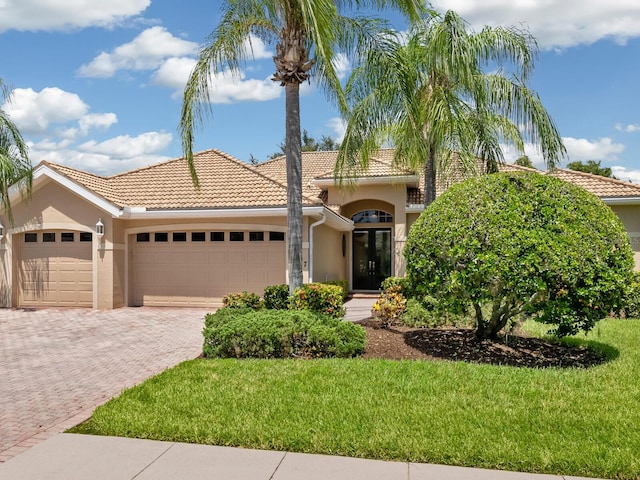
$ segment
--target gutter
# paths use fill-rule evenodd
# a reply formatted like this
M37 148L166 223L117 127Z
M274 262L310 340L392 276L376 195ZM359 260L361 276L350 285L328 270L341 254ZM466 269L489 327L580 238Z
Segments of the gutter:
M636 205L640 204L640 197L599 197L606 205Z
M419 184L420 177L417 175L399 175L397 176L362 177L347 178L347 182L357 185L395 184L409 184L415 186ZM326 187L337 186L334 178L327 179L319 178L311 181L311 184L319 187L324 186Z

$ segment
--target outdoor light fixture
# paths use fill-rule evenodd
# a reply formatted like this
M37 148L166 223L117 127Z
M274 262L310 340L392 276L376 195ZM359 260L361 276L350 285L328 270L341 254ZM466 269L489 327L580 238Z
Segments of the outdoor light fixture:
M96 233L97 237L101 238L104 234L104 225L101 220L101 217L96 224Z
M4 227L2 223L0 221L0 241L4 236Z

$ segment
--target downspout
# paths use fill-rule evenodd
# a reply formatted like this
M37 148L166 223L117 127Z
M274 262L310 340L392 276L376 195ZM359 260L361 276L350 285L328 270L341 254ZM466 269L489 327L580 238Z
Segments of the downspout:
M321 215L322 218L318 221L310 225L309 230L309 274L308 279L311 284L313 281L313 255L314 235L313 235L315 227L324 224L326 221L326 216L324 212L322 212Z

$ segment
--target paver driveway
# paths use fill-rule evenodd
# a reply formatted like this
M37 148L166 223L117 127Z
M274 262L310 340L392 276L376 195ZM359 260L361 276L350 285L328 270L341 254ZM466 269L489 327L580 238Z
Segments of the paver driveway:
M88 418L96 407L131 386L184 360L197 357L201 351L203 318L206 311L202 309L167 309L142 307L102 311L83 309L0 310L0 462L5 461L48 437L60 432Z

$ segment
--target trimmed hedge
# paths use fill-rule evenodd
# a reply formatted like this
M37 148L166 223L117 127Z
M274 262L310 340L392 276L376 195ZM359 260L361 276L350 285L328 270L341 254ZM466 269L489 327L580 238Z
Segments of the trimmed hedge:
M366 339L365 331L361 326L309 311L266 310L258 311L247 309L224 308L205 316L204 340L203 351L205 357L238 358L283 358L287 357L304 358L335 357L352 357L360 354L364 351Z
M305 284L295 290L291 303L291 308L295 310L309 310L337 318L343 317L345 313L343 295L343 288L337 285L333 285L318 283Z
M245 291L238 293L230 293L223 298L223 306L230 308L246 308L257 309L261 308L262 304L260 298L257 294L250 292Z
M286 284L268 285L264 290L263 300L265 308L269 309L286 310L290 308L289 286Z

